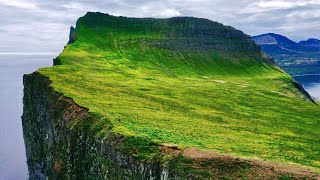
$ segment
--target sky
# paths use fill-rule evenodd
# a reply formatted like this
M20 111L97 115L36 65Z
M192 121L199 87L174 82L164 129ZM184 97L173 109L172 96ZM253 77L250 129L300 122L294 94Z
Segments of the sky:
M320 28L320 0L0 0L0 54L17 53L41 53L46 54L55 53L59 53L68 40L69 29L71 25L75 25L77 19L88 11L97 12L97 11L119 16L140 17L158 17L163 18L175 16L190 16L206 18L237 28L252 36L269 32L278 33L286 36L295 41L304 40L310 38L320 38L319 30Z

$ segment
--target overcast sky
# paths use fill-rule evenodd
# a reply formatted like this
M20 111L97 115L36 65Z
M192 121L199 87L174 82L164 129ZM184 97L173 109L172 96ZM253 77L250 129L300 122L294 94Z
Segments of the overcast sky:
M136 17L161 17L184 16L193 16L207 18L239 29L250 35L255 35L269 32L280 33L296 41L306 39L311 37L316 38L320 38L320 0L153 0L58 0L0 0L0 52L39 53L46 53L50 52L57 53L62 50L68 39L69 27L75 24L78 17L82 16L88 11L98 11L116 15Z

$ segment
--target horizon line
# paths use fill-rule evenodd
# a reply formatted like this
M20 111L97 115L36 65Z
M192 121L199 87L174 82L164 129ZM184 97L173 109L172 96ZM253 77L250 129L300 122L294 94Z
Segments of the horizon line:
M56 52L0 52L0 55L57 55L60 53Z

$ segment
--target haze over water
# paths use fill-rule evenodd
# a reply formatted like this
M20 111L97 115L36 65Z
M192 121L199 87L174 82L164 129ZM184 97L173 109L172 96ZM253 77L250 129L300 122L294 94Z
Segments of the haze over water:
M22 101L23 95L23 74L31 73L39 68L43 67L52 66L52 58L56 55L6 55L0 54L0 125L0 176L0 180L24 180L28 178L28 173L27 168L25 151L22 128L21 117L23 110L23 105Z
M26 55L0 55L0 124L1 122L0 131L0 180L14 180L27 179L28 175L27 168L25 151L22 128L21 117L23 109L23 105L22 101L23 95L23 74L31 73L41 67L47 67L52 65L52 58L57 55L36 55L32 54ZM320 75L307 75L296 77L294 78L301 83L312 96L318 98L320 101Z
M295 79L301 84L302 84L306 91L313 97L320 101L320 74L316 74L312 75L308 74L308 75L295 76L294 79Z
M312 97L314 97L319 100L320 100L320 83L316 83L318 84L315 84L307 88L306 89Z

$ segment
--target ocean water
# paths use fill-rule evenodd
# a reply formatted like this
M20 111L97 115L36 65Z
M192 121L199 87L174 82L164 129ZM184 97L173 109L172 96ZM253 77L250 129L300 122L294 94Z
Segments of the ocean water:
M0 55L0 180L23 180L28 178L28 174L25 151L22 128L21 118L23 107L22 101L23 95L23 74L31 73L39 68L44 67L52 66L52 59L57 55L36 55L32 54L26 55ZM294 77L297 81L301 83L312 96L318 98L320 101L320 74L318 75L307 75Z
M320 101L320 74L308 74L304 75L294 76L293 78L297 80L305 89L310 95Z
M320 83L317 83L313 84L306 88L306 89L312 97L313 97L320 101Z
M27 168L25 151L22 128L21 117L23 109L22 99L23 97L23 74L31 73L39 68L44 67L52 66L52 58L57 55L36 55L32 54L26 55L8 55L0 54L0 180L24 180L28 178L28 173Z

